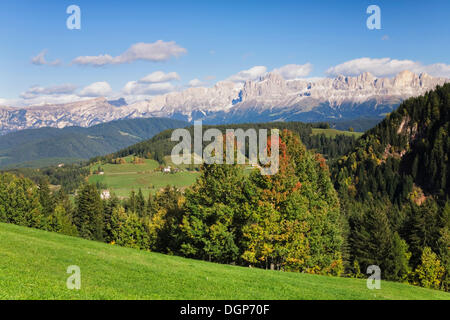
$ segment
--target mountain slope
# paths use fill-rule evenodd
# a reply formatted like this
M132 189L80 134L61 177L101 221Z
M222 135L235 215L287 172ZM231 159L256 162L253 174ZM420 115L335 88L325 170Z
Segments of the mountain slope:
M244 130L253 129L257 130L264 129L270 130L275 128L280 130L287 129L299 135L302 141L308 149L313 149L322 154L327 158L334 158L343 154L350 150L354 146L359 135L354 133L349 135L344 132L337 131L335 136L326 136L324 132L313 132L313 128L321 128L328 125L323 123L310 124L299 122L270 122L268 123L248 123L210 126L206 125L202 127L204 131L210 128L215 128L221 130L224 134L227 129L242 129ZM171 155L172 149L178 143L170 141L172 130L167 130L162 132L150 139L127 147L112 154L101 157L104 160L111 160L118 157L125 157L131 155L137 155L141 157L146 157L149 152L153 156L151 157L159 162L163 162L165 156ZM188 128L193 137L193 125ZM209 142L204 142L205 147ZM100 159L93 159L94 162Z
M384 278L402 281L407 278L409 282L430 286L424 279L417 275L417 271L431 255L441 270L435 281L435 285L447 291L450 287L450 170L449 166L450 146L450 84L445 84L421 96L404 101L399 108L374 128L365 133L358 141L355 148L332 164L332 178L341 199L341 209L348 221L346 228L346 252L349 271L365 270L369 265L378 265L381 269Z
M356 197L366 198L369 192L375 196L381 196L388 195L392 202L404 200L409 196L414 184L420 186L426 193L438 196L444 199L450 195L450 170L449 166L450 146L449 134L450 130L450 84L444 84L420 97L408 99L394 112L374 128L368 131L359 141L355 149L340 160L334 173L338 188L348 189L351 193L356 192Z
M156 96L146 101L141 101L128 105L121 99L112 102L104 98L80 101L61 105L49 105L20 108L0 108L0 134L29 128L79 126L85 127L118 119L158 117L166 117L186 121L201 120L211 124L282 121L326 121L349 120L361 118L382 118L397 107L402 101L412 96L417 96L433 89L438 85L450 81L444 78L434 78L426 74L417 75L408 71L403 71L393 78L376 78L368 72L355 77L338 76L333 78L286 80L276 73L270 73L255 81L248 81L243 84L226 81L220 82L209 88L198 87Z
M450 299L448 293L421 288L393 282L383 281L381 290L367 290L366 280L341 278L239 267L223 265L119 247L105 244L12 225L0 224L0 256L8 258L0 260L0 282L2 286L0 293L0 299L240 299L412 299ZM80 266L81 275L81 290L67 290L66 281L69 276L66 271L70 265Z
M149 138L162 131L169 129L183 127L187 125L187 123L175 120L158 118L151 118L147 119L140 119L120 120L94 126L89 128L73 127L67 127L63 129L47 128L25 130L11 133L0 137L0 167L11 165L16 165L24 162L55 158L67 158L88 159L95 156L111 153L119 149Z

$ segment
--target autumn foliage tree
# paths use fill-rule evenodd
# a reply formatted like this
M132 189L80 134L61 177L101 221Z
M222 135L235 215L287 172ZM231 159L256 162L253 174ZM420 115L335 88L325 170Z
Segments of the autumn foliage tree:
M339 204L337 196L329 177L328 169L323 158L307 151L298 136L288 131L282 131L279 143L279 171L273 175L262 175L257 169L248 176L244 174L242 166L209 164L202 166L202 174L192 189L186 192L186 201L181 229L184 238L179 251L183 255L213 261L229 263L248 264L259 267L329 274L339 274L342 268L341 249L342 241L340 226ZM268 147L270 153L271 148L270 143Z
M321 156L308 151L297 136L289 131L283 131L280 137L279 150L280 148L279 169L275 175L261 175L257 172L253 173L250 178L251 182L256 185L260 195L257 207L244 227L244 234L247 240L247 247L243 255L244 260L264 267L270 264L272 268L315 273L340 274L342 270L341 248L342 244L339 203L336 193L330 180L328 168Z

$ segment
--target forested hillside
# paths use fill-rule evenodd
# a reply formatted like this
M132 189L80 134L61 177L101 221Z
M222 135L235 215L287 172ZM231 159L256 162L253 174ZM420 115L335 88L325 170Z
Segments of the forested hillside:
M336 162L333 168L333 180L340 195L343 212L348 220L346 256L351 268L356 272L370 264L377 264L381 266L385 277L403 281L407 279L414 283L421 283L420 275L412 275L411 271L417 269L424 255L437 265L442 263L446 270L444 285L448 290L449 280L449 226L450 212L449 193L450 111L450 83L420 97L408 99L382 122L359 139L355 148Z
M281 135L279 172L272 176L264 176L255 168L249 175L244 173L244 165L202 165L200 177L191 189L183 193L176 189L168 187L154 196L150 194L148 199L143 198L141 190L122 201L115 197L102 200L95 185L85 184L78 190L74 206L63 190L51 192L45 179L37 186L28 179L17 177L9 173L0 175L0 221L57 232L134 248L178 255L217 262L310 273L340 275L344 269L341 255L342 235L339 201L330 179L328 169L323 158L306 149L297 136L290 131L284 130Z
M308 149L313 150L324 155L327 159L332 159L344 154L349 151L356 145L357 135L351 136L343 134L339 134L332 137L327 136L324 134L313 134L313 128L319 128L326 129L330 128L329 123L318 123L310 124L299 122L271 122L267 123L259 123L209 126L205 125L202 127L204 132L210 128L216 128L220 130L224 133L226 129L241 129L245 130L252 129L258 130L263 129L277 129L282 130L287 129L297 134ZM150 157L162 163L165 156L170 155L173 148L178 142L170 142L172 130L167 130L146 141L141 142L123 149L110 155L93 159L93 161L104 160L109 160L130 155L137 155L141 157ZM193 126L187 128L193 137ZM204 146L209 143L204 142Z
M120 120L102 124L87 128L77 127L67 127L62 129L48 128L25 130L8 134L0 137L0 167L22 167L31 166L39 160L44 159L55 159L55 161L63 162L60 158L71 159L88 159L95 156L108 154L135 143L152 137L156 134L167 129L185 127L187 123L175 120L159 118L151 118L149 119L136 119Z
M333 133L331 136L324 133L316 134L313 133L313 128L319 129L323 132L327 132L329 127L328 123L306 124L298 122L291 123L276 123L254 124L227 126L218 126L219 129L243 127L246 130L250 128L275 128L284 129L288 128L299 135L303 136L303 140L307 141L308 149L314 149L321 153L328 159L334 159L348 151L356 144L358 134L351 135L331 129ZM79 161L73 164L65 164L62 168L55 165L43 165L39 167L41 169L23 168L6 168L9 172L13 172L14 174L32 179L36 183L40 183L41 180L46 180L53 185L61 185L65 192L73 193L89 175L90 171L87 163ZM164 157L171 154L172 148L176 143L170 141L172 130L170 129L157 134L152 138L126 148L113 154L92 158L90 163L107 162L111 162L113 159L136 155L142 158L149 158L154 159L163 164L165 160ZM103 126L109 127L115 124L122 125L126 124L132 126L140 120L144 123L152 119L136 119L113 122L91 128L101 131ZM22 132L17 132L18 136L25 136L39 130L26 130ZM54 163L65 163L61 158L60 161ZM0 140L7 146L5 140ZM183 122L173 122L175 123L184 124ZM162 119L154 119L156 122ZM31 138L37 138L33 134ZM204 126L205 130L210 127ZM192 126L188 129L192 131ZM42 129L45 134L46 129Z

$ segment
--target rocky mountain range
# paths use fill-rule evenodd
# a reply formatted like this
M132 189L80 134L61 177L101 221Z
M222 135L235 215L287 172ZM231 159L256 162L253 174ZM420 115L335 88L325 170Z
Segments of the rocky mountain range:
M242 84L226 81L220 82L210 88L198 87L156 96L151 99L128 105L124 99L108 101L105 97L59 105L32 106L24 108L0 107L0 134L29 128L78 126L86 127L119 119L164 117L187 121L200 120L210 124L280 121L321 121L348 120L362 118L381 118L393 110L405 99L422 94L436 87L450 81L450 79L432 77L424 73L419 75L405 70L392 78L377 78L368 72L355 77L341 76L333 78L286 80L276 73L269 73L255 81L248 81Z

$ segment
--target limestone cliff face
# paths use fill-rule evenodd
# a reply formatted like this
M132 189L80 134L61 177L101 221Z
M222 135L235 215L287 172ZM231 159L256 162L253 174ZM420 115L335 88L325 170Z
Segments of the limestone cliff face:
M362 117L381 117L386 113L392 111L403 99L420 95L450 80L443 78L435 78L425 74L418 75L409 71L404 71L392 78L377 78L368 72L355 77L341 76L334 78L286 80L276 73L269 73L256 81L248 81L243 84L237 84L227 81L220 82L209 88L193 88L154 97L150 100L138 102L130 105L108 102L106 98L101 98L59 105L34 106L20 109L16 108L0 107L0 134L28 128L79 126L85 127L118 119L144 117L167 117L190 121L200 119L210 123L250 122L259 121L325 121L333 119L346 119Z

